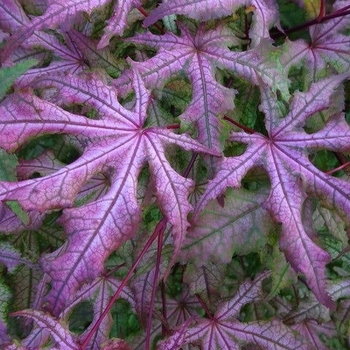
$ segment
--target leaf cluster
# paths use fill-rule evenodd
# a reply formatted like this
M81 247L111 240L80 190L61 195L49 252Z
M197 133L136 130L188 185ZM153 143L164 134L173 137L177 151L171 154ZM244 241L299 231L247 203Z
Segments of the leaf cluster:
M350 225L350 109L350 2L346 0L327 1L223 0L180 0L164 1L120 0L56 0L3 0L0 9L0 348L8 350L25 349L147 349L169 350L192 349L346 349L350 347Z

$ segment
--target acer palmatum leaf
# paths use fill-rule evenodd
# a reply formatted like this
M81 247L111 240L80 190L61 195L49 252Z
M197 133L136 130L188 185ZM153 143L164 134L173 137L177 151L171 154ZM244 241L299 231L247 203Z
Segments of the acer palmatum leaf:
M157 343L157 350L175 350L182 349L185 342L187 330L193 319L189 319L181 324L181 326L176 329L176 333L172 336L165 340L161 341Z
M241 77L257 85L263 80L271 89L279 89L283 97L289 95L287 80L281 76L276 59L272 64L264 54L262 48L266 46L270 47L269 42L264 42L261 47L244 52L232 51L228 47L239 44L240 40L236 38L231 30L220 26L212 30L205 30L205 26L201 26L194 32L181 24L181 35L177 36L172 33L167 33L163 35L156 35L149 33L140 34L133 37L132 42L158 48L158 53L153 57L143 62L134 62L133 65L137 67L147 87L162 89L166 81L174 75L184 70L189 77L192 84L192 99L187 109L179 118L188 123L195 123L198 129L198 140L203 144L216 150L221 150L222 146L219 141L222 126L218 117L222 113L234 108L233 99L236 91L223 86L217 80L215 75L218 68L231 70ZM131 73L124 75L114 83L124 95L131 87Z
M53 174L67 165L61 162L60 162L54 154L50 151L46 151L36 158L28 160L20 160L16 169L18 180L25 180L31 178L34 174L38 174L42 177ZM81 188L76 198L76 203L83 202L87 200L94 200L100 198L108 191L109 185L108 174L99 173L91 177L89 181Z
M19 1L15 0L5 0L0 3L0 28L6 32L12 33L18 31L21 25L27 25L30 23L30 19L24 11Z
M127 343L124 340L120 339L110 339L102 344L101 349L102 350L131 350L131 349Z
M180 329L171 336L162 349L167 349L166 344L172 344L172 342L183 342L179 346L186 344L193 344L200 345L202 350L220 349L224 350L241 349L242 342L246 344L252 344L260 346L265 349L300 349L307 350L307 345L294 332L280 321L276 319L262 322L258 321L244 323L237 320L240 310L245 304L252 302L256 302L263 297L262 282L269 274L263 273L255 277L254 281L247 281L242 283L234 298L226 302L220 303L214 315L209 318L197 318L195 321L196 325L189 327L185 330Z
M71 0L65 1L61 0L57 0L52 2L48 2L48 6L45 12L42 16L34 17L29 23L25 23L7 42L1 53L1 58L4 63L9 58L13 51L25 42L35 31L39 31L43 29L56 28L61 25L71 26L72 21L80 12L85 11L89 13L96 8L105 4L106 0ZM5 0L5 10L8 12L9 5L7 3L13 0ZM17 9L18 13L24 18L23 10ZM17 2L16 8L20 7Z
M350 183L327 175L312 165L307 156L307 149L329 149L341 152L350 150L350 128L344 119L344 115L340 112L332 117L323 129L313 134L308 134L302 129L308 117L330 106L332 94L342 81L347 78L348 74L328 78L311 85L309 91L303 93L297 92L290 106L290 111L285 118L280 118L278 109L271 92L267 88L262 96L261 110L265 112L266 128L268 132L267 137L258 133L250 134L239 132L232 132L231 140L249 144L246 152L241 156L224 159L220 169L215 178L211 180L206 191L197 205L197 213L202 210L209 200L218 196L228 187L240 187L241 180L250 168L260 166L264 167L270 176L271 190L266 206L277 221L282 223L282 234L280 240L280 246L294 269L305 274L308 284L320 302L328 306L335 306L326 291L325 266L330 260L330 255L318 246L309 236L308 232L312 231L313 227L304 227L305 223L302 218L303 204L309 192L317 196L328 205L338 209L341 214L349 220L350 206Z
M109 255L134 234L142 215L136 197L137 178L142 168L148 163L155 186L157 200L164 214L173 226L172 234L174 239L175 252L179 250L188 225L187 216L191 208L187 198L193 182L181 176L172 169L163 151L167 145L174 144L184 149L216 155L220 154L208 149L186 135L178 135L164 128L143 128L149 96L138 73L135 73L134 86L136 94L136 103L133 111L127 110L118 103L115 89L106 85L95 76L84 78L69 76L42 79L37 84L56 87L60 102L88 103L100 112L101 119L94 120L64 111L58 106L36 97L29 91L10 97L1 107L4 118L0 125L2 136L0 145L7 150L15 150L28 138L47 133L66 133L76 135L81 144L85 148L81 156L74 162L45 177L14 183L4 182L0 183L2 200L17 199L25 209L43 211L58 208L66 208L59 220L69 237L67 246L58 257L42 257L43 268L52 278L52 288L47 297L48 308L56 315L69 303L79 286L83 283L96 277L103 269L103 264ZM83 185L96 174L108 168L111 184L107 193L97 200L78 208L70 208Z
M285 45L285 52L280 59L285 65L286 72L293 66L303 66L312 81L316 81L317 75L321 75L324 69L332 69L340 73L344 73L350 70L350 53L349 49L350 43L350 36L344 34L349 25L349 16L345 16L332 19L326 22L314 25L310 27L310 43L303 40L288 41ZM338 1L333 4L333 12L350 4L349 1Z
M209 262L203 266L199 267L193 264L187 264L186 267L183 278L184 282L188 285L190 295L200 295L201 299L208 305L216 305L218 300L220 300L229 294L228 290L229 288L225 282L226 275L227 271L226 269L226 265L222 264L217 264Z
M320 324L314 320L307 320L291 328L296 329L310 344L310 349L325 350L329 350L329 346L324 343L321 339L325 340L326 336L329 339L337 336L335 325L332 321L325 323Z
M330 310L320 303L315 297L311 295L305 300L301 302L298 311L292 310L283 318L283 322L287 324L298 324L304 321L309 319L313 319L320 323L330 321L330 317L331 315ZM331 296L333 300L338 300L344 298L348 298L350 295L350 281L347 279L334 282L327 284L327 293Z
M64 44L54 36L43 32L36 32L26 41L23 55L25 53L28 55L32 53L33 49L48 50L53 56L49 65L31 70L22 76L17 80L16 85L22 87L29 86L33 81L41 76L50 75L54 74L54 75L67 73L77 74L87 68L88 64L94 65L92 61L88 60L83 51L78 50L72 37L76 37L73 30L63 34L66 45ZM85 53L90 48L94 46L92 41L87 39L79 39L85 41ZM84 35L80 34L78 38L84 38ZM100 56L103 56L102 51Z
M322 0L319 21L302 22L306 12L297 7L292 19L289 15L290 3L272 0L169 0L144 2L140 0L26 0L2 0L0 6L1 66L20 74L19 64L28 67L28 57L40 62L17 80L0 104L0 146L13 153L10 164L6 152L0 152L0 174L11 173L10 177L0 176L0 230L2 234L0 254L0 347L7 350L32 349L151 349L261 349L348 348L349 301L350 293L348 274L349 179L338 171L346 173L349 154L348 85L335 96L331 93L343 77L321 78L349 71L349 0L336 0L325 9ZM163 19L163 27L174 34L164 33L161 22L148 30L136 23L127 31L128 41L118 38L131 22L139 21L147 11L145 26ZM112 305L119 296L131 303L132 317L118 313ZM175 246L175 254L185 244L185 253L172 259L172 264L180 258L183 266L168 264L169 279L158 285ZM260 283L268 274L259 275L254 282L241 282L261 269L271 269L264 296ZM129 327L134 328L136 319L147 318L147 330L136 335ZM79 313L86 304L90 304L93 321ZM18 310L22 317L8 321L9 312ZM299 26L282 30L279 26L279 19L286 26L299 22ZM194 215L190 216L189 194L193 204L198 203ZM270 37L270 28L276 25L281 32L274 31L275 43ZM182 130L190 130L197 140L190 139ZM334 282L334 275L345 276L343 281ZM150 236L158 241L157 247L151 247ZM268 186L269 175L271 187L269 194L261 191ZM206 159L197 158L197 152L203 152ZM123 269L105 270L117 264ZM329 310L333 300L337 305L336 310ZM293 271L290 264L307 279ZM317 3L312 13L318 15ZM82 323L75 322L81 315Z

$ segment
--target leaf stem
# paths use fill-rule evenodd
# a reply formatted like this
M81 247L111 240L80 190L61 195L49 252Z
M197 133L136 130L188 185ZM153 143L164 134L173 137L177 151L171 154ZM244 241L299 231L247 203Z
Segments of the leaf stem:
M208 317L211 319L213 318L213 316L210 311L207 305L198 293L195 294L195 295L198 301L199 301Z
M137 8L139 12L145 16L146 17L148 17L148 14L146 10L141 6L138 8ZM154 26L162 33L160 34L164 34L165 33L164 30L159 24L155 23L154 22Z
M334 169L330 170L326 172L325 173L325 174L330 175L338 171L343 170L348 167L350 166L350 161L346 163L345 163L338 167Z
M166 296L165 284L163 280L161 280L161 290L162 308L162 313L164 320L168 321L167 317ZM169 329L166 324L162 323L162 336L165 337L168 333Z
M170 125L169 125L165 128L170 129L179 129L180 128L180 124L172 124Z
M154 309L155 297L158 284L159 269L161 261L161 254L163 241L164 233L166 226L166 224L162 226L162 227L159 231L158 237L157 252L156 262L155 269L154 278L150 303L150 307L149 312L147 326L145 344L145 349L148 350L150 349L151 331L152 327L151 326L152 324L153 312L150 311ZM156 228L155 232L158 229Z
M239 123L232 119L226 116L224 116L224 120L228 121L234 125L240 128L248 133L253 134L255 133L255 130L252 129Z
M198 154L196 151L192 156L189 163L186 168L183 174L183 177L187 178L198 156Z
M94 325L89 333L85 339L81 344L80 349L85 350L94 334L98 329L102 321L107 314L109 312L113 305L120 295L121 292L126 285L129 280L145 254L159 234L163 234L167 224L166 218L162 218L158 223L152 235L147 242L126 276L110 300L104 311Z
M326 14L326 7L325 0L321 0L320 9L320 11L317 19L320 21L323 19Z
M334 18L341 17L343 17L350 14L350 5L348 5L343 8L333 12L327 15L323 14L324 9L321 8L320 13L318 17L306 22L290 28L283 29L283 33L277 30L276 32L271 33L271 38L276 39L284 35L285 34L291 34L291 33L305 29L313 25L325 22Z

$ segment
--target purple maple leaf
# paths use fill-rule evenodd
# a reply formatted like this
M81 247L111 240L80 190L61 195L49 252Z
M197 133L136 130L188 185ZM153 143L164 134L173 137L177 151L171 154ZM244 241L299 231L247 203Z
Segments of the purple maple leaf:
M209 184L197 206L197 213L201 211L209 200L220 195L226 187L240 187L241 180L249 169L258 166L264 167L270 176L271 186L270 195L265 205L277 222L282 222L282 232L280 240L280 246L294 269L305 274L308 284L320 302L328 306L334 306L333 302L326 291L325 266L330 260L330 255L317 245L313 240L313 228L302 218L303 204L309 193L315 195L328 205L338 209L342 216L350 219L350 186L347 182L325 174L314 166L308 159L308 150L317 149L327 149L341 152L350 150L350 128L344 119L344 115L341 111L333 115L323 129L313 134L308 134L302 129L308 117L320 111L325 110L330 106L333 92L349 74L328 78L312 85L308 91L303 93L297 92L290 106L290 111L285 118L281 118L276 100L270 90L266 88L262 96L261 110L265 112L266 128L268 132L268 137L259 133L249 134L242 132L232 132L231 140L246 143L248 147L244 155L224 159L220 168L215 177Z
M172 233L174 238L175 253L179 250L188 225L187 216L191 208L187 198L192 186L192 180L184 178L174 171L165 156L164 151L168 144L175 144L186 150L191 150L216 155L220 154L208 149L186 135L177 135L173 131L158 127L144 127L149 96L138 73L136 73L134 83L136 95L136 103L133 111L127 110L118 103L115 89L106 85L94 75L86 79L68 75L55 78L48 77L39 79L37 86L49 86L56 89L58 94L57 99L64 103L87 103L99 112L100 120L94 120L67 112L54 104L36 97L29 91L12 95L1 106L2 120L0 125L2 136L0 146L8 150L15 150L29 138L48 133L63 133L75 135L84 149L82 155L74 162L65 166L57 171L41 178L26 180L17 183L4 181L0 183L1 200L18 200L24 209L42 211L66 207L60 221L68 236L68 241L58 256L41 258L44 269L52 278L52 287L46 299L48 308L56 315L68 304L78 288L85 282L94 278L103 270L103 263L112 252L128 239L134 236L142 214L136 196L137 177L147 162L155 185L158 204L173 227ZM83 206L76 208L70 208L84 185L97 173L109 173L110 188L104 196Z
M16 5L11 4L11 1L5 0L2 7L4 15L8 18L8 15L12 16L8 9L14 8L17 14L16 21L19 17L25 21L20 27L20 28L7 42L1 53L1 57L3 62L7 60L15 49L21 45L37 31L44 29L57 27L63 24L66 26L73 22L72 19L83 11L90 12L100 6L104 5L105 1L103 0L71 0L65 1L61 0L57 0L53 2L49 2L45 12L42 16L34 17L30 22L29 19L24 20L25 16L23 10L16 0ZM9 24L9 25L13 26L13 24ZM65 29L71 29L70 27ZM8 20L9 23L12 21Z
M289 41L285 44L286 50L281 59L287 72L291 66L298 66L303 65L313 81L314 82L323 69L330 68L340 73L349 72L350 64L350 36L344 33L349 24L349 19L345 16L343 17L335 18L323 23L310 27L310 42L300 39L293 41ZM333 6L334 11L338 10L343 7L345 2L341 1L337 1Z
M263 80L271 89L278 89L284 96L288 95L288 88L286 80L281 77L276 62L270 63L262 52L268 43L264 42L261 47L243 52L230 51L229 46L236 45L240 42L229 29L220 26L212 30L206 30L202 25L195 33L181 25L181 35L177 36L172 33L167 33L163 35L155 35L150 33L140 34L133 37L132 42L159 48L159 52L154 57L143 62L134 62L147 86L160 90L169 78L183 70L188 74L192 84L192 100L186 111L180 116L185 122L196 123L198 130L198 139L202 144L219 151L222 147L219 142L221 127L218 116L227 111L234 108L233 101L235 90L224 87L216 79L215 74L217 68L233 70L236 74L257 85ZM115 86L124 94L131 89L131 71L115 82Z
M187 343L200 345L203 350L218 349L229 350L236 349L241 349L240 344L242 343L257 345L267 349L307 349L306 344L288 327L282 324L282 322L276 319L269 321L259 322L261 321L243 323L237 320L240 310L245 304L256 301L262 298L263 294L262 289L262 282L269 274L263 273L255 278L253 282L249 281L242 283L235 296L230 300L219 304L214 315L208 318L197 318L193 327L181 328L158 348L162 350L176 349L170 345L176 343L177 349Z

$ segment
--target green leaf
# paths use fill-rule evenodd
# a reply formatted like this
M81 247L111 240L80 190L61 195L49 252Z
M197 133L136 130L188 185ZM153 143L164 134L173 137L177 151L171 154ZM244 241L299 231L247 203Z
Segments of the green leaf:
M18 164L16 155L11 155L9 154L5 151L1 149L0 150L0 180L3 181L16 181L16 177L15 168Z
M30 220L28 213L25 211L23 209L19 203L15 200L8 200L10 201L6 201L6 204L17 217L26 225L28 225L29 224Z
M229 263L234 253L241 255L258 251L266 244L267 235L273 227L272 220L262 206L266 198L266 191L262 190L254 192L243 189L235 189L229 188L224 197L224 202L220 204L216 199L213 199L199 216L197 221L189 230L187 234L185 243L183 247L181 256L183 260L193 262L198 265L206 264L210 261L216 263Z
M7 311L10 297L11 297L11 294L8 287L0 281L0 320L5 320L6 318Z
M38 61L33 59L31 59L26 61L20 62L14 66L12 67L5 67L1 69L0 70L0 99L4 98L6 94L17 78L19 77L32 67L38 63Z

